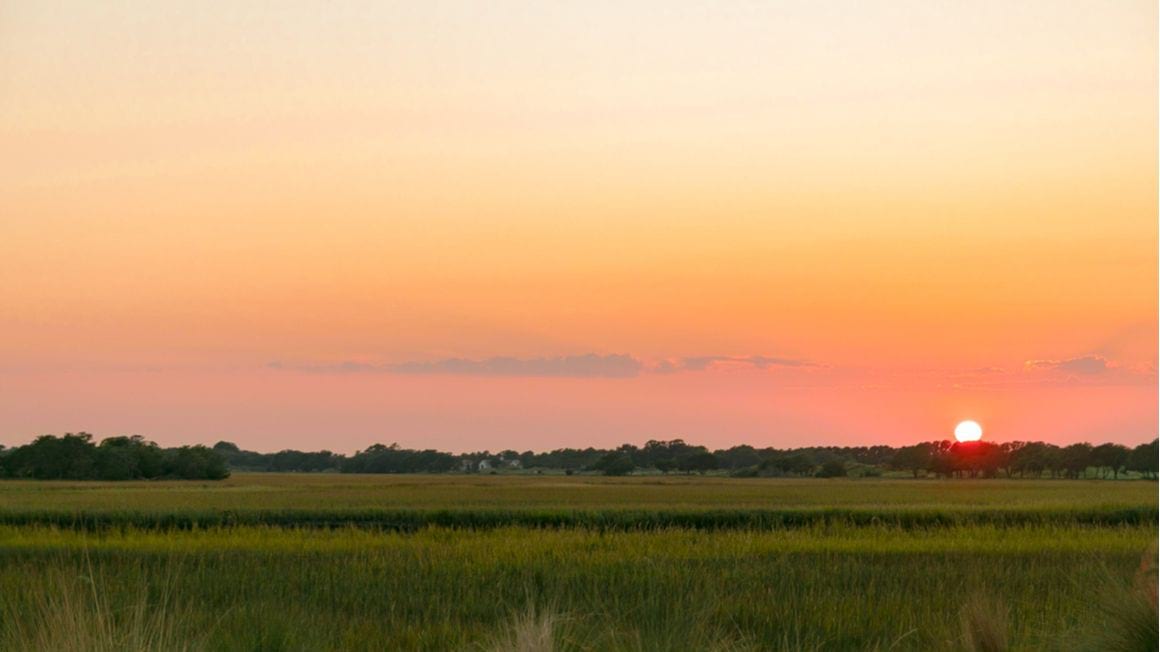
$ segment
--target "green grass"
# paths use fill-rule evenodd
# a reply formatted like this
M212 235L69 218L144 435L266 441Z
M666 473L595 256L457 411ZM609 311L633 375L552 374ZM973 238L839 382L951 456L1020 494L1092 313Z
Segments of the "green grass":
M288 476L248 475L224 483L0 483L0 546L0 649L74 649L76 640L98 641L90 649L299 650L406 650L537 649L546 639L562 650L814 649L893 650L961 649L968 641L1001 641L1011 649L1106 649L1111 632L1130 642L1144 640L1120 614L1130 604L1134 623L1154 622L1155 589L1136 591L1138 569L1157 539L1155 483L729 480L714 478L659 479ZM409 528L383 529L383 515L419 517ZM223 526L192 521L227 511L236 519ZM380 521L345 526L339 515L373 515ZM754 520L755 515L810 515L790 522ZM548 516L564 520L551 527L528 527ZM435 525L432 514L460 520Z
M1156 507L1156 484L1144 481L984 480L896 480L742 479L686 476L611 478L587 476L437 476L318 474L238 474L223 482L76 482L0 481L0 513L28 511L77 511L94 512L139 510L175 513L206 510L259 510L474 509L634 509L643 510L849 508L881 509L1030 508Z
M212 649L457 649L485 642L528 606L547 606L567 620L577 648L685 649L683 641L728 641L778 647L940 649L958 641L962 601L977 594L1002 602L1011 610L1011 641L1018 647L1041 648L1099 625L1105 617L1089 599L1109 578L1130 575L1155 536L1151 528L995 527L971 526L912 531L878 527L811 528L775 532L675 530L602 534L583 529L534 532L519 528L469 532L431 529L411 534L257 528L171 532L124 530L96 535L56 529L6 528L0 531L0 591L11 619L28 620L36 605L25 603L26 590L66 571L79 578L100 578L98 589L110 605L139 605L142 594L178 596L181 631Z

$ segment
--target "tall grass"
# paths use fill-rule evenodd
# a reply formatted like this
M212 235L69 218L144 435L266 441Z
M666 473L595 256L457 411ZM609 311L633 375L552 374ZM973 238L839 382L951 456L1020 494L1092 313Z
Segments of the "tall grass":
M510 624L508 631L493 641L489 648L493 652L555 652L560 649L558 639L563 635L558 631L564 619L549 610L540 609L530 606L515 616Z
M1009 608L1007 640L1011 649L1056 648L1062 634L1100 627L1106 622L1093 592L1107 574L1130 579L1155 532L1149 527L1113 528L960 526L919 531L880 526L820 528L771 532L671 530L624 532L511 528L473 532L431 528L411 534L244 527L201 531L124 530L94 533L38 528L0 528L0 597L5 603L2 640L37 640L31 632L48 632L51 612L24 587L58 586L62 563L75 592L77 576L96 576L107 598L89 599L81 613L113 615L79 620L113 625L73 629L118 632L98 640L130 640L124 631L203 632L208 649L362 650L367 649L465 649L540 640L549 623L556 649L668 650L749 648L768 650L850 649L909 650L947 649L962 639L960 617L962 596L976 593L999 599ZM514 613L528 634L511 637ZM529 605L551 605L529 617Z
M197 638L181 627L187 612L175 603L167 590L156 591L143 580L126 600L117 601L108 590L109 582L125 582L125 577L107 578L105 573L90 566L79 567L69 564L47 566L35 582L26 582L20 602L5 598L3 608L2 649L17 652L151 652L161 650L178 652L204 649Z
M792 650L1073 649L1086 642L1094 649L1128 650L1155 643L1155 566L1137 573L1140 552L1154 542L1158 506L1151 483L867 481L783 481L710 478L531 478L282 475L237 477L220 483L62 483L0 482L0 650L554 650ZM1101 610L1100 589L1111 577L1106 604ZM968 595L986 596L984 603L962 602Z
M1001 601L981 595L974 595L964 603L960 617L963 645L968 652L1005 652L1009 649L1008 638L1008 611Z
M1120 652L1150 651L1160 649L1160 611L1158 613L1157 550L1154 546L1142 559L1134 578L1129 582L1113 573L1109 574L1097 597L1105 615L1105 620L1088 635L1084 647L1093 651Z
M772 510L758 509L647 510L501 509L395 509L349 510L338 507L327 510L158 512L148 511L65 512L51 511L0 511L0 525L21 526L43 526L96 531L124 528L168 530L191 530L220 527L255 526L328 529L354 527L386 531L413 532L429 527L468 530L483 530L515 527L541 529L583 528L604 531L626 531L678 529L713 530L760 530L809 528L821 526L889 526L908 529L924 529L957 526L988 525L1011 527L1035 525L1123 526L1156 525L1158 514L1152 507L1019 509L985 508L900 508L856 509L832 507Z

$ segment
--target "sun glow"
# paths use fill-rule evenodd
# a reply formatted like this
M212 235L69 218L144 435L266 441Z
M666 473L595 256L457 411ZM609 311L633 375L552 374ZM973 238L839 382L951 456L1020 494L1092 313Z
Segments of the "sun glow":
M954 431L954 435L957 441L962 442L966 442L979 441L982 437L982 428L978 423L972 420L966 420L957 424Z

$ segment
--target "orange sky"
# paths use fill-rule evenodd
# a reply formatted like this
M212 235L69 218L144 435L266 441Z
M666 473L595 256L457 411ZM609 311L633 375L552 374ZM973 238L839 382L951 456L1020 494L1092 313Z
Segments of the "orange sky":
M1143 442L1157 431L1157 14L1150 2L818 2L458 3L256 3L228 9L194 2L17 2L0 6L0 443L15 444L45 432L139 433L166 444L227 438L259 450L327 447L345 452L378 441L456 450L598 445L678 436L715 446L893 443L948 437L957 419L977 418L990 438Z

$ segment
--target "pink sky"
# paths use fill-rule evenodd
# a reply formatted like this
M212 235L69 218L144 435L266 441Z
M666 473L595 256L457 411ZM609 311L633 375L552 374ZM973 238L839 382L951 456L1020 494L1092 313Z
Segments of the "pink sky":
M225 8L185 2L16 2L0 8L0 443L12 445L45 433L139 434L165 444L231 440L246 448L353 450L377 442L456 450L604 445L678 437L713 446L903 443L949 437L957 420L977 419L988 438L1141 442L1157 436L1157 8L1152 2L812 2L466 3L343 4L299 1Z

